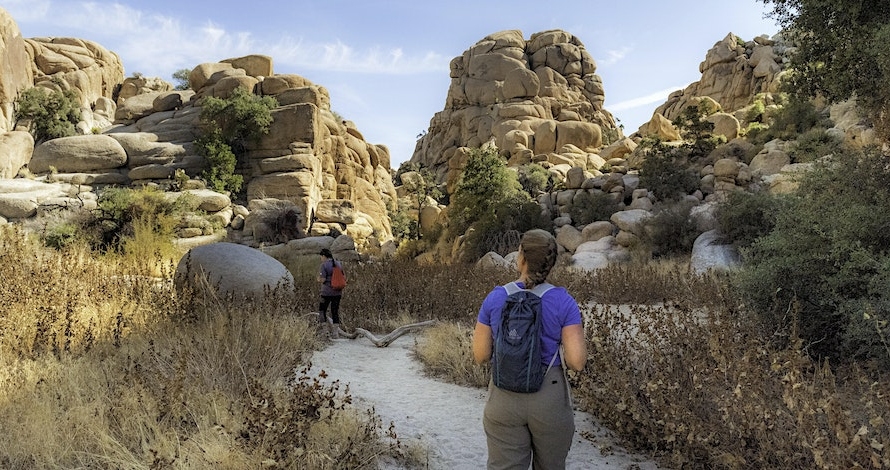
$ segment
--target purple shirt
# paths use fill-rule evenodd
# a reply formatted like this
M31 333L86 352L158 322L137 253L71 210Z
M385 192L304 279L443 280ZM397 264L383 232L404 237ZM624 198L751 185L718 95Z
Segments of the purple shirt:
M324 276L324 281L321 287L320 295L325 296L342 296L342 291L333 289L331 286L331 277L333 273L334 260L327 259L320 265L319 276ZM335 263L343 269L342 265L339 261Z
M543 364L549 364L558 350L561 339L562 328L569 325L581 324L581 317L579 308L574 298L562 287L555 287L546 292L542 298L542 325L543 329L541 359ZM500 324L501 312L508 295L506 289L502 286L497 286L489 293L483 302L478 315L477 321L492 328L492 338L496 337ZM560 364L560 359L556 358L554 365ZM518 287L524 287L523 283L517 282Z

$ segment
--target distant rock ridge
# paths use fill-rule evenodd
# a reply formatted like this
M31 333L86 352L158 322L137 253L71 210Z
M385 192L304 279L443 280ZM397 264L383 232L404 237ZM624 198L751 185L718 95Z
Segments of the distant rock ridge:
M596 63L579 39L567 31L553 30L535 33L527 41L520 30L508 30L488 35L450 62L451 81L444 109L432 118L427 133L420 138L410 161L430 169L452 189L465 164L466 154L461 148L475 148L492 141L513 166L534 162L566 163L587 165L587 154L601 147L605 137L609 143L622 137L613 116L603 108L605 93L601 78L596 73Z
M734 115L738 121L744 121L743 110L759 96L766 96L767 105L771 103L770 95L779 91L779 84L794 48L785 42L780 33L771 38L765 34L746 41L731 32L706 52L705 60L700 64L701 79L688 85L685 89L672 92L666 101L654 110L652 119L637 130L640 135L658 135L669 140L672 135L668 123L681 115L687 107L698 105L702 99L708 99L717 105L713 111ZM729 135L730 140L736 136Z

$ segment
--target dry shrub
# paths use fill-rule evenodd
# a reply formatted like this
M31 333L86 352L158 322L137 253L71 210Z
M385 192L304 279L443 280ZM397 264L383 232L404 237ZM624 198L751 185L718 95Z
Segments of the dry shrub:
M345 407L351 400L347 390L321 385L318 379L296 376L309 352L319 347L313 324L293 312L292 292L274 291L257 300L240 302L209 297L194 299L173 294L170 278L153 278L117 257L97 257L73 246L61 251L43 248L38 241L18 230L0 227L0 303L0 430L0 468L259 468L264 467L327 468L317 462L337 462L337 468L375 467L379 455L399 457L403 454L393 430L384 430L372 413ZM335 448L318 445L319 435L348 436ZM145 258L143 266L154 262Z
M410 261L393 261L384 263L371 263L348 266L349 282L341 304L343 322L351 327L361 327L373 331L386 329L389 324L389 318L406 315L419 321L434 319L442 321L453 321L463 324L473 324L482 299L494 287L515 278L515 272L480 270L472 265L460 264L445 266L429 266Z
M802 351L799 344L786 350L775 347L768 331L762 331L748 315L719 309L705 310L676 306L634 306L593 308L586 312L590 357L586 372L575 376L579 402L635 448L658 454L665 464L675 468L825 468L887 467L890 463L890 429L885 422L890 418L890 387L887 382L856 368L834 371L826 364L813 363Z
M439 323L425 331L416 348L416 355L423 365L425 372L433 377L439 378L451 383L475 387L487 387L490 377L489 365L478 365L473 362L471 343L473 330L459 324L451 323Z

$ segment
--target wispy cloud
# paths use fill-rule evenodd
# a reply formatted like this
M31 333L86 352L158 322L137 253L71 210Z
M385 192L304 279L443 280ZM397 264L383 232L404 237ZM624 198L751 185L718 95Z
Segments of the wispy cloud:
M606 51L606 58L597 61L602 65L612 65L620 61L626 57L634 48L628 46L617 50L610 50Z
M681 86L677 86L675 87L667 88L642 96L606 106L612 112L632 109L665 101L671 92L685 88Z
M193 67L199 63L258 53L272 56L276 63L290 69L354 73L391 74L405 74L447 71L450 58L431 52L420 55L408 55L401 47L383 48L376 46L358 48L336 39L328 42L316 42L284 35L274 38L259 38L249 31L234 31L209 20L199 23L189 23L187 19L150 13L117 3L103 2L52 2L48 0L5 0L6 7L24 30L23 34L28 38L27 26L38 23L45 29L57 28L93 40L117 53L121 58L128 74L136 70L146 75L168 77L175 69Z

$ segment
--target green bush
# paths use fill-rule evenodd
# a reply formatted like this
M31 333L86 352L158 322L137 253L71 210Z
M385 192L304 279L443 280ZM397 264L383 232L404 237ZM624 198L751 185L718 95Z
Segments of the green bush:
M828 133L824 128L813 128L798 136L794 144L790 150L789 155L793 163L803 163L812 162L821 157L828 155L833 155L841 151L843 146L843 139Z
M208 165L207 169L203 171L202 176L207 182L210 188L220 192L227 191L237 192L241 189L243 182L243 177L235 173L237 158L231 147L222 137L219 130L211 130L198 137L195 142L198 153L204 157Z
M195 142L198 153L208 160L209 167L202 175L216 191L230 190L236 192L240 190L243 181L240 175L234 175L238 160L244 157L247 144L255 141L268 132L273 119L270 111L279 105L274 98L269 96L262 97L255 95L242 86L232 91L231 95L224 99L212 97L204 98L200 117L203 133Z
M576 195L570 210L570 215L574 223L580 225L586 225L596 221L608 221L614 213L620 209L616 197L611 194L602 192L596 192L592 193L585 191Z
M833 127L831 120L820 113L811 101L793 97L786 102L764 123L765 127L759 127L755 129L749 129L748 138L756 145L761 145L774 139L789 140L795 140L798 136L814 128L825 129Z
M716 214L719 230L728 240L738 247L744 248L749 246L758 238L767 234L774 228L776 221L776 215L782 201L781 197L768 194L764 192L752 193L741 191L729 192L726 198L718 204Z
M553 181L551 173L541 165L536 163L531 163L520 166L517 173L519 183L524 191L534 198L540 193L546 191L553 186Z
M640 187L648 189L660 200L678 199L693 192L700 185L700 179L694 167L689 164L687 150L679 147L671 147L658 142L650 150L640 168Z
M691 210L698 204L687 201L667 201L658 204L653 211L653 216L646 222L646 229L641 236L641 241L648 246L655 257L663 257L679 255L686 255L691 253L693 244L696 238L700 234L694 221L690 216Z
M184 196L174 200L168 199L162 192L151 189L134 189L110 187L99 193L98 207L93 213L93 217L87 221L84 229L92 248L105 252L124 252L127 244L138 234L152 233L166 239L171 239L182 214L195 209L193 200Z
M74 90L52 91L42 87L36 87L25 90L16 101L15 120L30 120L30 131L37 144L51 139L75 135L76 131L75 126L80 119L80 110L79 97Z
M552 223L536 202L528 200L524 193L516 193L513 197L494 204L493 209L494 213L492 217L480 220L472 225L472 230L467 237L462 255L467 262L475 261L487 253L493 251L503 256L518 249L519 238L526 231L536 228L552 231Z
M449 232L455 237L461 235L475 222L493 218L495 214L495 209L503 202L512 198L521 188L515 172L509 170L506 166L506 161L498 155L496 147L472 149L467 164L452 196L449 209L450 223Z
M782 329L792 336L799 334L812 354L839 361L875 353L875 345L882 342L879 330L868 325L883 327L890 318L888 303L890 271L890 210L890 159L874 149L863 152L847 152L836 155L831 162L817 163L815 169L806 174L797 193L779 206L772 232L755 240L743 254L746 267L739 273L738 282L749 306L757 311L778 330ZM866 312L871 319L864 327L861 320Z

